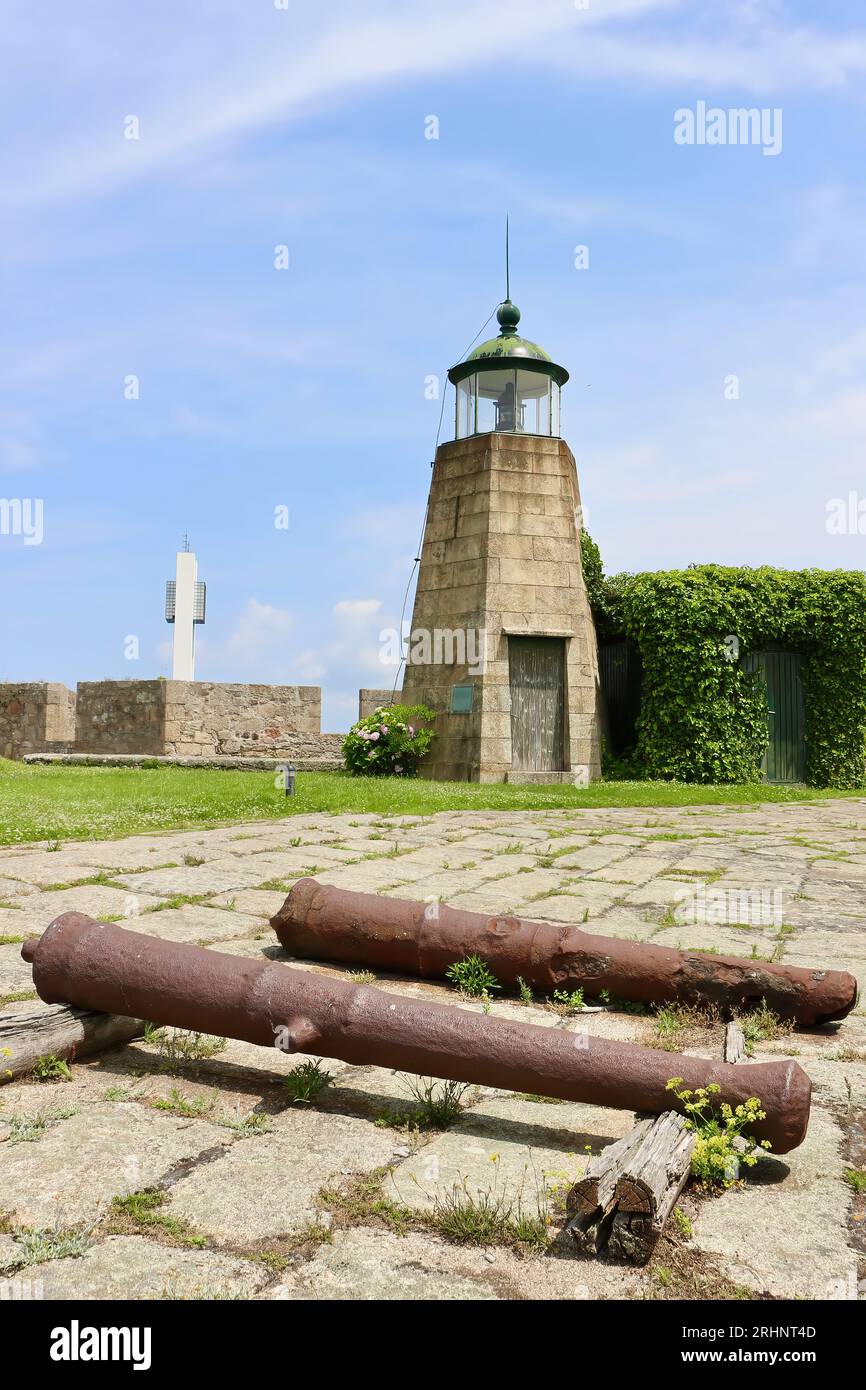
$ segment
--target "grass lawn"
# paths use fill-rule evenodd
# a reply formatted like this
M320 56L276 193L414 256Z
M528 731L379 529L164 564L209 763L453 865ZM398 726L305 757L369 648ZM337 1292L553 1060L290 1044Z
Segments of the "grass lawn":
M865 794L759 784L702 786L656 782L597 782L589 787L486 785L391 778L355 778L343 773L298 773L296 796L287 799L274 785L273 773L171 768L144 769L31 766L0 760L0 845L45 840L103 839L138 833L278 818L297 814L355 812L422 815L452 809L533 810L551 808L646 807L798 801Z

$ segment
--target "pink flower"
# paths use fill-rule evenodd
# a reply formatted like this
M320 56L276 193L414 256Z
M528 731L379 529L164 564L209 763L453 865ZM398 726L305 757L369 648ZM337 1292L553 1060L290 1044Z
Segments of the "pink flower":
M372 732L370 735L371 740L376 741L378 740L380 736L378 732Z
M380 726L380 727L383 734L387 735L388 731L388 727L384 724Z
M414 727L410 724L408 727L408 732L410 736L414 736Z

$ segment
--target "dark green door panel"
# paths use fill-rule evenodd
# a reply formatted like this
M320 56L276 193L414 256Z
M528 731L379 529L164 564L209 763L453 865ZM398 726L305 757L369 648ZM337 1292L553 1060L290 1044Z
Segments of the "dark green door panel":
M744 664L746 670L758 674L763 681L767 703L768 739L763 768L765 780L776 783L803 782L805 775L805 709L802 686L800 653L772 649L747 656Z
M637 720L640 713L642 666L639 647L633 640L599 645L599 666L601 682L607 707L608 733L611 750L618 755L635 745Z

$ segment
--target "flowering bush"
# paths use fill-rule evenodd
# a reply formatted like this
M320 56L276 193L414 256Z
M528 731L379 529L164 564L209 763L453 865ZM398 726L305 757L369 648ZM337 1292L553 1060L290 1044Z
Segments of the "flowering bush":
M715 1098L722 1088L716 1082L695 1090L683 1089L683 1078L676 1077L668 1080L665 1088L674 1092L688 1115L684 1126L695 1133L696 1141L691 1158L691 1174L706 1191L716 1187L730 1188L739 1178L741 1164L752 1168L757 1161L755 1147L740 1150L735 1143L758 1122L767 1118L758 1097L752 1097L733 1108L727 1103L717 1104ZM768 1140L761 1140L759 1148L771 1148Z
M423 705L411 706L393 705L379 708L372 714L358 721L347 734L342 747L346 769L354 775L383 775L414 776L419 760L428 751L434 736L433 730L426 726L435 718L435 712Z

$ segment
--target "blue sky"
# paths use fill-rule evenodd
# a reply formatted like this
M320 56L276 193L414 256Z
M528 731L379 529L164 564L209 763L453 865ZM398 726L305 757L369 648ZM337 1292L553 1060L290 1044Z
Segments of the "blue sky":
M94 0L52 9L6 0L2 57L0 183L0 499L44 499L43 544L0 534L0 680L152 677L170 671L162 589L187 530L208 587L208 623L199 636L200 677L323 685L326 729L347 727L361 686L389 683L379 659L379 630L396 624L420 531L441 402L425 399L425 380L457 359L503 295L502 232L506 210L512 223L512 290L527 332L573 373L563 397L563 431L576 456L589 523L609 570L677 567L694 561L863 568L866 536L828 534L827 505L835 497L864 496L866 18L860 5L642 0L478 0L422 2L275 0ZM781 109L783 147L676 145L674 112L697 105ZM289 531L274 528L274 507L290 508ZM589 247L589 269L574 269L574 246ZM273 268L277 245L289 247L289 270ZM128 375L140 378L139 400L123 397ZM139 661L124 658L128 635L139 637ZM128 115L139 118L139 140L123 138ZM424 139L428 116L438 117L439 139ZM739 399L725 398L730 375L739 378Z

